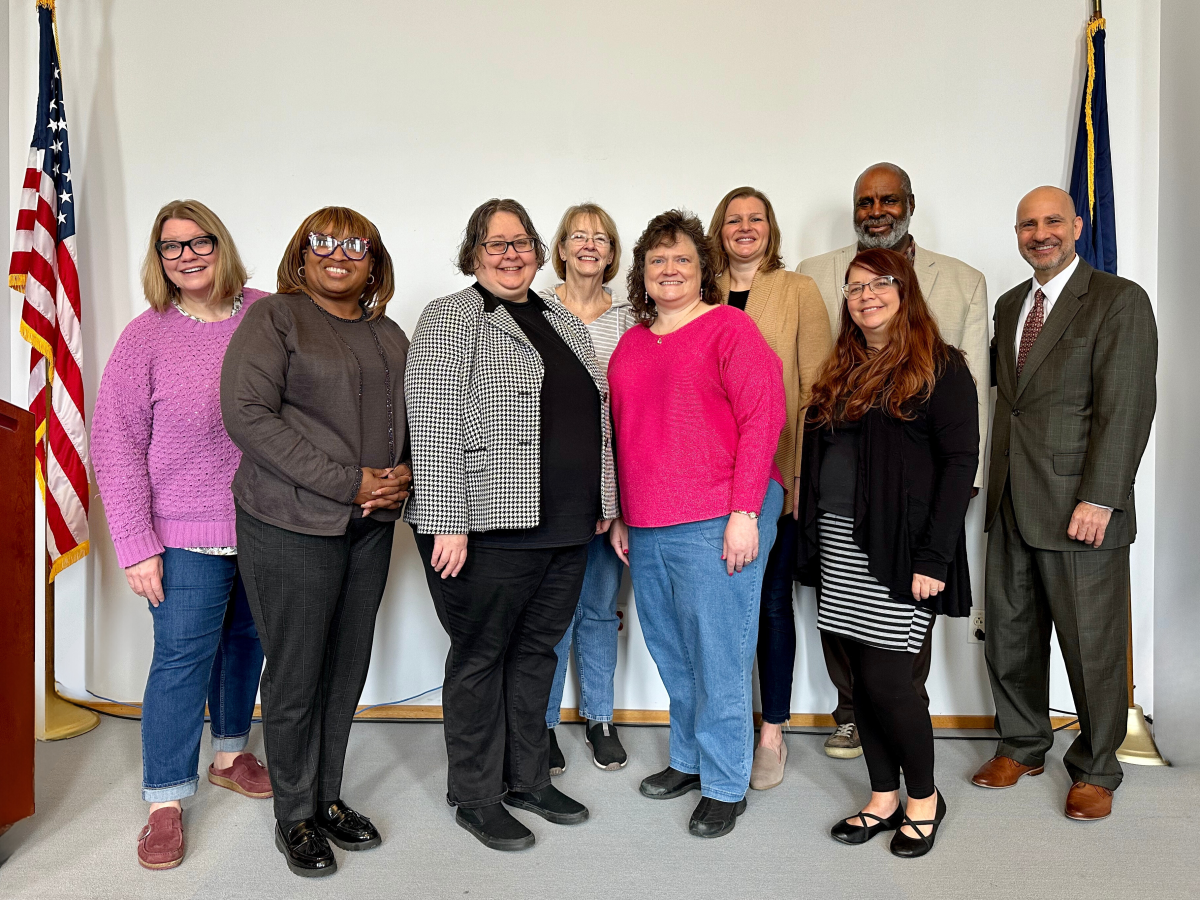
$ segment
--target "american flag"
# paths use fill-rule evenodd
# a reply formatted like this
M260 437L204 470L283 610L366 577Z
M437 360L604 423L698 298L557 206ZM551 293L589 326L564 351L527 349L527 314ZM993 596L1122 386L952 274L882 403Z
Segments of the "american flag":
M37 0L40 35L40 67L37 115L14 240L9 280L10 287L24 293L20 332L31 345L29 407L37 422L36 473L45 503L47 520L46 539L51 566L49 580L89 552L88 512L89 502L88 455L82 371L81 303L76 262L75 207L56 32L53 0Z

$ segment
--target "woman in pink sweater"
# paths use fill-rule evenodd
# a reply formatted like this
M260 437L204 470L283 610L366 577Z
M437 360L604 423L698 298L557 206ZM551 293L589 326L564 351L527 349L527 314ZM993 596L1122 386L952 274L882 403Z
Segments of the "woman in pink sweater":
M713 256L700 221L690 214L672 210L652 219L634 249L627 293L640 323L626 332L611 359L609 372L623 518L611 527L613 547L629 561L641 628L670 698L670 765L641 783L641 793L653 799L670 799L699 787L703 796L688 825L692 835L715 838L731 832L744 808L754 750L751 673L758 631L759 595L783 500L782 476L774 460L786 417L781 363L748 314L720 302Z
M272 796L267 770L246 748L264 658L237 566L234 505L230 485L242 455L227 436L220 413L219 388L222 360L243 309L264 293L243 287L248 276L226 227L210 209L195 200L169 202L156 216L142 274L144 292L151 307L125 327L104 370L92 423L92 456L117 557L132 590L148 601L154 624L154 653L142 703L143 798L151 803L149 820L139 836L138 857L143 868L162 869L179 865L184 855L181 800L197 792L200 742L208 703L214 759L208 770L209 782L252 798Z

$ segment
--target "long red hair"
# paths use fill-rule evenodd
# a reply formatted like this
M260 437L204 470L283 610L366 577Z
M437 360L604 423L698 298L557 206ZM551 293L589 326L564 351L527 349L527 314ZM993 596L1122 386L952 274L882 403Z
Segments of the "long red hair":
M886 275L893 277L900 296L900 306L889 327L887 347L878 352L869 350L863 333L853 321L843 298L839 332L833 349L820 371L812 392L807 417L814 424L831 427L835 422L858 421L874 406L897 419L911 419L914 414L912 407L928 398L947 363L953 359L963 361L959 351L944 341L921 292L913 266L903 254L887 249L868 249L858 253L848 267L864 269L877 276Z

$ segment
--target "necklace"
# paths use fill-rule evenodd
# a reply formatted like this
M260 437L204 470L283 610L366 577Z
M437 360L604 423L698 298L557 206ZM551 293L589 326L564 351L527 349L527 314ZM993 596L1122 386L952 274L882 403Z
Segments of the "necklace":
M702 300L697 300L694 306L685 313L678 322L671 326L670 329L658 335L656 343L661 345L663 342L662 338L678 330L696 319L704 311L705 307Z

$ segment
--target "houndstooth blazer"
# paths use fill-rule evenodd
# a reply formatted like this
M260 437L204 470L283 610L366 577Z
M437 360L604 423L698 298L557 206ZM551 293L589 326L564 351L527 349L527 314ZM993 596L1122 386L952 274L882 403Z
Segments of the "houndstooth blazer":
M413 491L404 516L421 534L449 534L537 527L540 515L540 394L544 368L540 356L504 306L473 287L433 301L421 313L410 347L405 374L405 393L412 453ZM600 394L602 451L601 500L604 519L619 515L612 443L609 390L605 373L597 361L587 327L559 302L546 299L546 318L588 370Z

